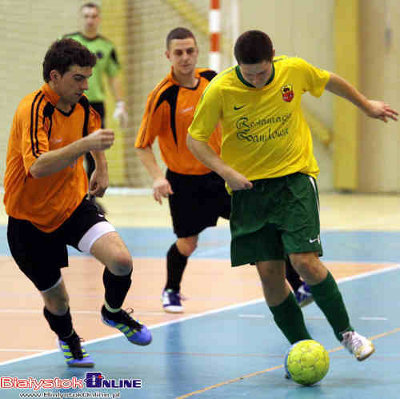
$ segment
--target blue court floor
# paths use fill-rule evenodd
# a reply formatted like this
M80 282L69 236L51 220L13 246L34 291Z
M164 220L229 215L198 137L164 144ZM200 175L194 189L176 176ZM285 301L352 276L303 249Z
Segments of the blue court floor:
M330 351L331 366L328 375L315 387L302 387L284 378L283 360L288 344L275 326L263 299L226 308L152 327L153 341L151 345L143 348L131 345L120 335L86 343L87 349L96 360L96 367L87 375L88 370L72 370L65 367L61 354L55 351L27 358L0 364L0 399L28 397L67 398L184 398L188 397L209 398L305 398L310 399L317 398L398 399L400 390L400 267L395 265L385 270L350 278L339 283L354 326L359 332L373 339L376 346L376 354L364 362L358 362L340 346L319 309L313 304L303 308L310 334ZM354 232L325 231L322 236L325 253L324 259L330 261L397 263L400 258L400 233ZM135 256L163 257L173 235L168 229L123 229L119 230ZM224 229L210 229L202 236L196 256L206 258L227 258L229 251L228 231ZM21 389L7 388L16 383L24 384L31 383L33 379L49 384L79 385L77 389ZM1 252L7 254L6 248L0 248ZM29 334L29 326L20 326L27 329Z

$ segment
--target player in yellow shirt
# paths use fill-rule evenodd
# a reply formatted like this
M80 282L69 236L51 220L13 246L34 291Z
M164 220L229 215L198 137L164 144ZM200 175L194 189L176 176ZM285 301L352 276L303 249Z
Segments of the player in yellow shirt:
M168 199L174 229L177 239L168 250L166 258L167 280L162 295L163 309L167 312L176 313L183 312L180 290L182 280L189 258L196 249L199 235L206 227L215 226L219 217L230 218L231 200L226 191L223 179L207 168L193 156L186 145L187 132L192 121L197 103L208 84L217 74L208 68L196 68L199 49L192 31L182 27L176 27L169 32L166 39L166 55L171 64L171 71L149 94L142 121L135 144L140 159L153 179L153 187L154 199L161 204L163 197ZM301 280L288 261L287 264L287 277L299 303L303 306L312 301L312 296L307 285ZM209 141L210 146L219 155L221 145L221 129L217 125ZM158 139L162 157L168 169L165 175L158 164L153 152L152 145Z
M353 330L341 294L333 277L319 259L323 252L320 239L319 206L316 178L319 171L313 152L311 134L301 110L301 95L308 92L317 97L326 89L349 100L372 118L397 120L397 112L384 102L369 100L338 75L316 68L300 58L276 57L272 42L264 32L254 30L243 33L235 43L235 56L239 65L228 69L216 76L206 89L198 105L188 136L188 145L196 157L222 177L232 193L231 234L231 255L232 267L255 262L262 283L266 301L278 326L291 343L310 338L302 313L284 278L284 257L288 255L293 266L310 287L315 301L327 318L338 340L359 360L364 360L375 351L371 341ZM209 136L217 122L223 124L221 158L210 149L207 143Z

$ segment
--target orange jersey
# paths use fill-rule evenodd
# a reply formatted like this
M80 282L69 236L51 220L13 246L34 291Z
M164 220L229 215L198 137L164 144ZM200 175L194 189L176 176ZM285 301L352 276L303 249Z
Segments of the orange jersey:
M208 69L196 69L196 78L200 80L195 88L187 88L179 85L172 76L172 72L155 87L148 97L144 115L136 140L135 147L140 148L151 146L154 140L158 137L161 154L164 162L171 171L182 174L193 175L201 175L210 173L210 170L197 160L187 147L186 142L188 130L193 118L197 103L210 80L217 74L213 71ZM220 155L221 139L221 129L217 126L208 143L216 153Z
M7 214L17 219L28 220L41 230L45 232L50 232L55 230L65 222L78 206L88 191L88 184L82 157L66 168L54 174L40 178L33 178L29 171L34 162L44 153L61 148L100 128L100 117L88 104L87 97L82 97L79 103L74 106L70 113L66 114L55 107L59 99L58 95L52 90L48 84L44 84L41 89L25 97L20 103L15 113L9 138L4 183L5 192L4 199Z

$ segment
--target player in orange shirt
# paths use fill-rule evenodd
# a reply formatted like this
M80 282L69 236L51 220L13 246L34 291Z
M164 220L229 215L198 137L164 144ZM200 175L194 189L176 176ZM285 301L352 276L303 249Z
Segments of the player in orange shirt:
M196 68L198 53L198 49L194 35L189 29L179 27L170 31L166 40L166 55L172 66L170 73L149 94L145 111L135 144L140 158L153 180L153 192L155 200L161 204L163 197L168 198L173 225L177 240L169 249L167 255L167 281L162 294L163 307L166 312L178 313L183 311L180 293L180 285L188 259L197 247L199 233L208 227L215 226L219 217L229 219L230 211L230 197L226 191L224 181L216 174L199 162L188 149L186 143L187 131L192 121L197 103L209 82L216 74L213 70ZM311 296L306 286L288 262L288 279L294 290L298 299L303 305L310 302ZM157 163L151 146L157 137L162 157L168 169L165 176ZM221 139L221 129L217 126L208 143L218 155L220 153Z
M46 53L43 64L43 76L46 83L37 91L28 95L20 102L14 117L9 139L4 186L5 190L4 201L9 217L7 235L12 255L21 270L33 283L40 292L44 301L44 315L52 330L56 333L67 364L71 367L93 367L94 362L80 343L80 339L73 327L69 306L69 299L60 269L68 265L67 245L71 245L83 252L89 253L105 265L103 280L105 288L105 300L101 312L103 322L122 331L130 342L145 346L151 342L151 334L145 326L140 324L121 308L131 284L132 262L131 256L123 241L113 227L89 200L85 199L89 187L89 194L102 197L108 185L107 162L103 151L111 147L114 140L114 131L100 128L100 116L92 109L83 93L88 87L88 79L96 62L96 56L79 43L71 39L63 39L53 43ZM96 167L89 184L83 166L83 156L91 151L96 161Z

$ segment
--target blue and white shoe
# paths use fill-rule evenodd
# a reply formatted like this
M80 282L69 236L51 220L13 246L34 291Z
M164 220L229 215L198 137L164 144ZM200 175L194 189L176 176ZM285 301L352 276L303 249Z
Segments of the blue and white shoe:
M90 355L86 351L81 345L81 339L75 332L71 337L65 340L58 339L58 342L60 349L63 353L66 362L69 367L91 368L94 367L94 362Z
M162 294L162 298L163 308L165 312L172 313L182 313L183 311L183 307L181 303L181 297L180 293L175 291L171 289L165 289Z
M303 307L309 304L314 301L310 288L304 281L303 284L294 292L297 301L300 307Z
M109 326L116 328L123 333L130 342L139 345L144 346L150 344L152 340L152 336L150 332L145 325L141 324L129 315L133 313L133 309L128 309L128 312L122 309L117 313L111 317L111 313L106 311L104 304L101 310L102 319L103 323Z

